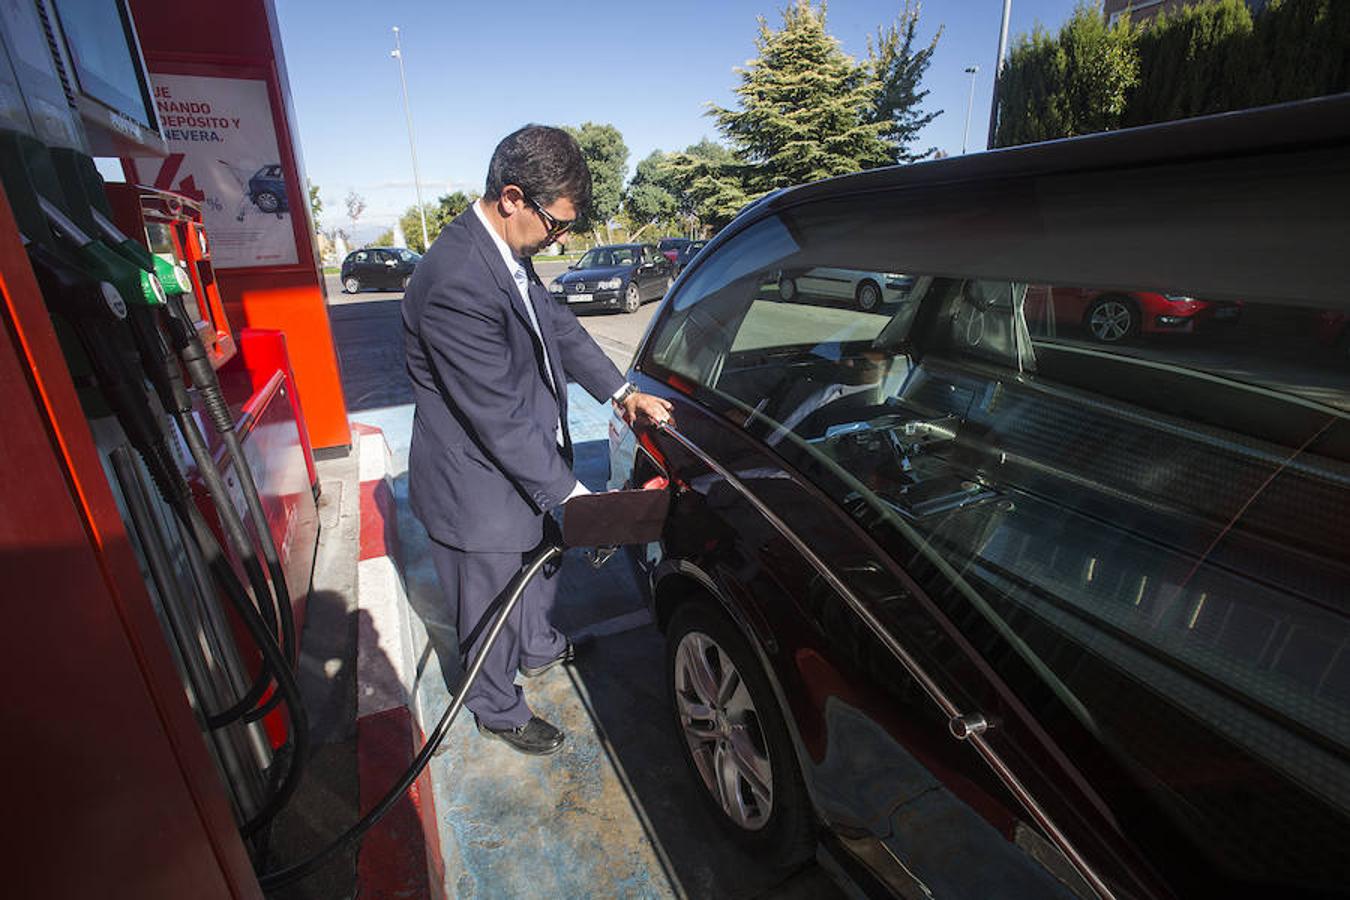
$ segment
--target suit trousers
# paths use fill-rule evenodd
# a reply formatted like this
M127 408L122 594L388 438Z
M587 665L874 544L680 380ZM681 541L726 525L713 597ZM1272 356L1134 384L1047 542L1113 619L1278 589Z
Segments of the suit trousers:
M549 622L556 595L560 560L554 560L538 573L528 586L498 638L464 703L482 725L497 730L518 727L528 722L532 714L515 679L519 665L538 666L559 656L565 650L566 638ZM504 600L503 589L534 553L466 551L432 541L432 554L441 587L455 620L462 669L465 673L479 653L499 608L495 601Z

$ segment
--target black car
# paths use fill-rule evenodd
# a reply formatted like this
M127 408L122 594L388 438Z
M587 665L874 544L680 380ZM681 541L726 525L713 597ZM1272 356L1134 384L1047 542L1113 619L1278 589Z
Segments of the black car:
M691 243L692 239L674 237L660 238L657 247L673 264L679 265L679 259L680 251Z
M611 487L645 484L664 475L673 496L662 540L634 554L667 644L664 664L673 730L697 789L730 838L786 867L818 855L873 897L1301 897L1342 895L1350 879L1350 384L1306 330L1258 324L1350 310L1350 205L1325 199L1350 196L1350 94L1333 98L852 175L778 193L751 205L697 257L657 314L636 354L630 379L673 403L675 426L654 430L611 424ZM1220 344L1102 345L1055 323L1057 288L1150 291L1243 302L1247 313ZM783 299L777 273L814 267L913 274L910 296L886 315Z
M405 248L366 248L351 253L344 259L340 273L342 288L345 293L356 293L368 289L391 291L405 290L421 256Z
M707 240L692 240L677 248L674 261L677 274L684 269L707 243Z
M575 310L596 309L620 309L629 313L637 311L644 301L662 298L673 282L675 271L673 264L654 246L649 244L621 244L596 247L588 251L564 273L551 282L550 291L556 300L567 304Z

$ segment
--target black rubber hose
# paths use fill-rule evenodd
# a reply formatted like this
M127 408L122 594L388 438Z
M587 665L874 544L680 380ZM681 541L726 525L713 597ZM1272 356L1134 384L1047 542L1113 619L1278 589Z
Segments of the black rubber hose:
M234 461L250 516L256 523L259 540L275 594L286 656L293 666L298 663L298 643L292 602L275 543L268 524L251 468L244 454L214 368L186 311L181 294L170 297L170 336L194 386L200 391L208 415Z
M132 444L142 458L161 497L192 536L223 592L235 607L263 657L263 671L271 671L289 713L292 748L291 759L276 791L256 814L240 828L246 838L265 825L283 807L298 786L308 752L308 720L297 685L277 644L192 498L188 486L177 469L157 422L147 406L144 389L125 378L130 357L115 328L87 347L100 379L100 387ZM205 446L198 431L197 442Z
M201 548L210 568L217 579L228 586L225 591L264 658L264 665L275 673L277 688L282 695L289 714L292 749L289 765L276 790L264 805L239 828L244 839L250 837L272 820L289 801L302 778L309 747L309 724L298 686L284 659L280 648L255 607L249 602L233 568L196 505L189 500L174 504L175 512Z
M399 780L362 818L339 837L306 860L261 876L258 881L264 892L289 884L314 872L335 854L348 847L367 833L393 806L424 769L447 734L464 703L464 699L477 677L489 652L527 586L545 565L564 551L557 543L544 545L528 563L516 574L503 591L506 598L481 647L464 678L453 700L419 753Z
M191 403L175 360L166 346L149 310L141 306L129 310L133 334L142 358L143 365L163 404L174 418L213 500L222 529L242 563L260 610L265 610L273 622L269 628L274 635L281 632L280 614L252 543L237 513L191 412Z
M182 434L207 490L215 504L222 528L238 552L240 539L251 551L252 547L227 493L222 479L196 421L189 413L173 412L174 421ZM207 716L207 726L219 730L242 717L246 721L254 721L248 717L271 686L282 675L266 664L259 667L257 676L246 693L229 708ZM262 577L262 570L254 558L254 565L247 571L256 595L259 590L259 582L266 584ZM262 619L273 639L277 633L277 624ZM285 670L290 671L289 662Z

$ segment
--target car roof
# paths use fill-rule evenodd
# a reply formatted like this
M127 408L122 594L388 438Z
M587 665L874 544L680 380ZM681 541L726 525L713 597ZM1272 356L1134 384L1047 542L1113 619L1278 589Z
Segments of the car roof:
M629 243L619 244L601 245L591 248L591 250L626 249L633 249L648 246L647 244L639 242L640 243Z
M1047 280L1125 289L1155 287L1212 299L1256 299L1302 305L1314 302L1350 307L1350 256L1342 249L1350 227L1350 171L1350 93L1336 96L851 174L781 191L752 203L710 243L719 245L753 224L773 215L854 217L859 195L893 192L905 200L888 204L885 228L875 226L876 216L840 235L838 256L855 258L855 268L962 273L1022 281Z

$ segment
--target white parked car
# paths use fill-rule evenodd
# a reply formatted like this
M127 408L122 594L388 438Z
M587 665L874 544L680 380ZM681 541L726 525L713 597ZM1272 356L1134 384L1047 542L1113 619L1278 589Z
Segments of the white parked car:
M912 276L896 273L884 273L825 267L816 267L799 272L785 271L780 274L778 285L779 296L786 301L794 301L797 297L841 300L855 304L859 310L870 312L875 311L883 305L900 302L908 296L913 284Z

